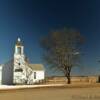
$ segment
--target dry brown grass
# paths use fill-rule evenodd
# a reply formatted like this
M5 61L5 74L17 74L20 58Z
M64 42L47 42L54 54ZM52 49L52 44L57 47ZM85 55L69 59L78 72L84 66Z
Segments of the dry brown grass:
M21 89L17 89L17 90L15 89L2 91L1 89L0 94L0 100L100 100L100 84L70 84L72 85L68 85L57 87L53 87L39 88Z

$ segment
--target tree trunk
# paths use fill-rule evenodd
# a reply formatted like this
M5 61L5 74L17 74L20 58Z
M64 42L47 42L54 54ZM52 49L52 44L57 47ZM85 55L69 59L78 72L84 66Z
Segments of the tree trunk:
M65 72L65 76L67 79L67 84L71 84L71 76L70 78L71 67L67 67L66 74Z
M71 79L69 75L67 78L67 84L71 84Z

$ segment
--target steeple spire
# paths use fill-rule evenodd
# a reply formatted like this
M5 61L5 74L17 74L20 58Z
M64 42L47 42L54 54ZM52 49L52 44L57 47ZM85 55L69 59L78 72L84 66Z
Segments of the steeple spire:
M22 46L22 43L20 38L18 37L16 44L18 46Z
M24 47L20 38L18 38L16 43L15 46L15 54L19 55L23 55L24 53Z
M21 42L21 40L18 36L18 42Z

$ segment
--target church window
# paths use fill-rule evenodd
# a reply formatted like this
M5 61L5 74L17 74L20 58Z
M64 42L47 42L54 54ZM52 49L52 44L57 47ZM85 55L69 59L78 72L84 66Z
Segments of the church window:
M19 66L22 64L18 63Z
M34 79L36 79L36 72L34 72Z
M17 50L18 50L17 53L20 54L21 54L21 47L18 47Z
M21 68L17 69L15 69L15 72L23 72L23 69Z

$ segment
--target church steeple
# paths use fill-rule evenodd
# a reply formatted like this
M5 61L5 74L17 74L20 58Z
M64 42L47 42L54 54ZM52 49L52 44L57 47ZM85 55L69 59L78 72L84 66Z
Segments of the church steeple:
M16 44L15 42L15 47L14 60L14 83L17 83L21 81L20 78L21 80L22 74L22 73L24 73L25 60L24 49L24 45L23 47L22 42L20 38L18 38ZM20 72L21 74L19 74ZM18 77L19 77L19 78L18 79Z
M22 43L20 38L18 38L16 44L18 46L22 46Z
M23 46L20 38L18 38L16 43L15 46L15 54L19 55L23 55L24 53L24 46Z

